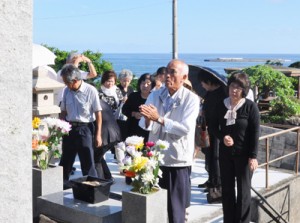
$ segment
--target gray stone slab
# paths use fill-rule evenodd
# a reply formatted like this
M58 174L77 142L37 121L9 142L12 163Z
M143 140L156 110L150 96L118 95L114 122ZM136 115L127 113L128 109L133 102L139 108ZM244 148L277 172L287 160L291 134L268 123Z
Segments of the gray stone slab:
M44 196L38 197L37 201L38 207L38 212L47 216L64 222L81 223L85 222L94 223L114 223L122 221L122 205L121 201L113 199L109 199L106 201L94 204L89 203L75 199L73 197L72 189Z
M149 194L142 194L131 192L123 191L122 196L123 205L122 218L122 223L157 223L155 222L164 223L168 223L167 212L167 190L161 189L159 191Z
M44 195L45 195L58 192L63 191L63 168L60 166L52 166L45 170L42 170L38 168L32 168L32 183L33 187L32 190L33 212L33 216L34 218L38 217L37 210L37 197Z

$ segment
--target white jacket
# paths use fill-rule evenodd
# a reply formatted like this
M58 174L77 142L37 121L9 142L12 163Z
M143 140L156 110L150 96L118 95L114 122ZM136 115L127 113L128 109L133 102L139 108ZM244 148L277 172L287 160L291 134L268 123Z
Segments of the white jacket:
M149 95L145 104L151 104L155 106L160 114L164 119L164 126L163 126L156 122L151 122L148 128L145 128L145 119L142 117L139 123L140 127L150 131L149 140L155 142L160 139L170 143L169 149L160 151L165 155L164 157L164 163L161 163L162 166L178 167L183 166L191 166L193 161L195 130L196 119L199 113L199 103L200 105L199 97L193 92L182 86L172 97L174 101L171 107L171 110L166 113L165 114L163 106L169 94L168 90L166 87L153 92Z

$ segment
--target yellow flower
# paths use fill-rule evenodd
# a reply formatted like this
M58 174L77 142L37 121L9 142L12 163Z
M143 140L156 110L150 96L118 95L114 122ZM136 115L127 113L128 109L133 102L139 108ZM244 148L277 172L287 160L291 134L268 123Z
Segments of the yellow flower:
M142 142L139 144L135 145L136 150L140 150L144 147L144 143Z
M137 172L143 169L147 163L148 162L148 158L146 157L140 156L142 157L135 157L133 162L133 166L132 166L134 171Z
M35 118L32 120L32 125L33 129L38 129L39 126L41 122L41 119L37 117L33 117Z
M44 145L48 147L49 145L49 143L47 142L43 142L39 144Z

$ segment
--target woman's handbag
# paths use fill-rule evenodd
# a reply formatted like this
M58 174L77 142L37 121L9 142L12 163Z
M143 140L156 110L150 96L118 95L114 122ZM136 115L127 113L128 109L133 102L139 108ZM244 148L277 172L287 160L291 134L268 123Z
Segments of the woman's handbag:
M207 128L206 123L204 116L199 116L197 119L196 123L195 140L196 145L202 148L206 148L210 146L210 143L209 136Z

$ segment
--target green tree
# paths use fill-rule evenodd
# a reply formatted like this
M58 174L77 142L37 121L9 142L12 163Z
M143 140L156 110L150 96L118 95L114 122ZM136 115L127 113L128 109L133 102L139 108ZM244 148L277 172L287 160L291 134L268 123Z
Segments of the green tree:
M99 80L95 82L94 80L101 77L101 76L105 71L109 70L113 70L113 66L111 62L102 59L102 54L98 52L95 53L90 50L87 50L82 53L86 56L91 59L95 68L97 73L97 77L92 79L89 79L88 82L93 84L98 90L99 88L101 83L100 82L100 78ZM66 62L67 56L72 52L77 52L77 50L68 51L64 51L59 49L55 47L49 46L45 44L42 45L46 47L50 50L56 55L55 63L54 65L50 65L56 72L60 70ZM137 84L137 80L134 74L134 77L130 85L136 90L138 90ZM83 63L81 63L79 68L84 71L88 71L88 65Z
M258 65L254 66L243 69L249 76L250 81L253 86L258 86L258 95L263 97L268 96L271 90L276 95L275 99L270 102L271 110L268 116L273 116L277 120L281 120L291 116L300 114L300 104L299 100L295 98L292 80L281 72L276 70L269 66L265 65ZM277 117L283 117L281 119Z
M250 83L251 81L252 86L257 86L258 88L258 97L264 97L262 98L268 97L270 92L272 91L276 93L277 96L281 91L284 95L288 96L292 96L295 94L294 93L291 80L281 72L276 70L269 66L265 65L257 65L255 66L249 67L244 69L243 71L249 75Z
M98 78L105 71L114 69L111 63L102 59L102 54L98 52L95 53L89 50L87 50L82 53L86 56L91 59L98 75ZM67 56L72 52L78 52L75 50L73 50L69 52L67 51L63 51L57 48L45 45L43 46L47 47L50 50L56 55L55 64L50 66L56 71L60 70L66 62ZM80 64L80 69L88 72L88 68L87 64Z

